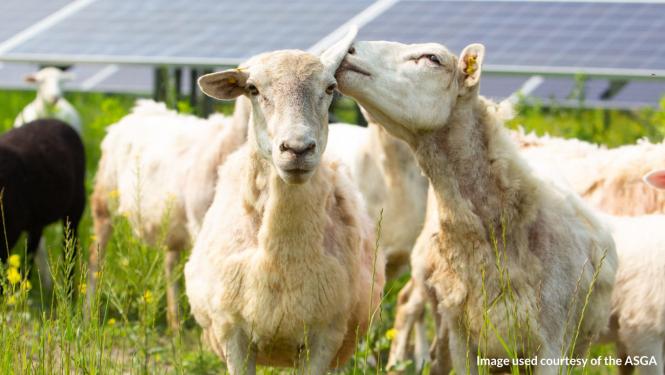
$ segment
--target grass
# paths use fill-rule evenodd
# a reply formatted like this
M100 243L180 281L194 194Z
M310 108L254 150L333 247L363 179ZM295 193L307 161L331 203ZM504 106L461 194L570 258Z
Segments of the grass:
M135 237L126 219L121 216L114 218L114 230L98 280L98 290L93 319L84 319L83 308L86 280L87 249L91 241L92 231L88 207L79 228L79 243L73 244L70 234L59 225L52 225L44 232L55 282L53 293L42 290L39 272L32 272L28 280L25 271L28 261L24 255L25 239L21 239L13 252L17 255L7 265L0 265L0 282L5 292L0 298L0 355L0 374L49 374L53 373L120 374L172 373L177 374L215 374L225 371L223 363L200 344L200 330L189 314L186 298L180 297L182 331L176 335L167 330L165 311L165 283L163 269L163 252L160 245L148 246ZM586 111L536 107L519 107L519 114L510 126L522 124L528 129L569 137L575 136L616 146L645 136L659 141L665 133L665 119L661 112L651 111L635 114L622 112ZM105 128L127 114L136 98L128 95L114 95L75 93L67 96L81 114L84 126L84 141L87 154L87 170L86 187L89 195L99 157L99 145L105 134ZM338 373L345 374L383 373L391 338L395 335L390 329L394 318L397 293L408 279L406 275L387 284L381 312L373 316L374 326L358 345L356 356ZM0 91L0 131L10 130L15 116L32 99L33 93L16 91ZM341 121L354 122L358 113L343 98L335 113ZM614 354L612 346L595 346L590 356ZM597 374L617 373L612 367L603 367L576 371ZM285 370L263 368L258 373L269 374L291 373ZM71 266L77 271L70 286L66 276ZM399 364L408 373L415 373L413 363ZM228 114L233 110L230 105L220 105L216 109ZM185 113L190 108L183 102L178 107Z

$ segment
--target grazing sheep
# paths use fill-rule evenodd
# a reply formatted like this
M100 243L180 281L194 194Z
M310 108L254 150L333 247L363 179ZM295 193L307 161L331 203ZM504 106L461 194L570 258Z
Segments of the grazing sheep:
M118 213L126 215L137 235L147 243L156 244L162 234L168 234L163 239L166 246L165 273L169 285L167 289L167 318L171 329L178 329L178 297L177 278L173 271L178 261L180 251L188 249L197 233L204 214L212 199L212 192L218 176L217 169L225 160L227 156L244 143L246 135L247 112L243 100L239 101L232 121L220 115L214 115L206 120L168 110L164 104L141 99L131 113L109 128L101 146L102 151L91 201L92 214L96 243L91 244L87 294L89 307L95 291L96 275L112 230L112 215ZM163 228L166 220L169 228Z
M3 248L0 252L0 260L4 262L23 231L27 231L27 254L32 257L35 253L45 226L61 219L75 237L85 204L85 157L83 145L78 135L68 124L56 119L42 119L30 122L19 128L11 130L0 137L0 201L3 218L3 227L0 231L0 242Z
M26 76L25 80L38 86L36 98L24 108L15 120L14 127L19 127L28 122L43 118L55 118L64 121L73 127L80 135L82 132L81 120L77 111L64 97L62 86L64 82L73 79L73 74L64 72L57 68L51 67L46 67L35 73Z
M208 211L185 269L186 287L193 315L202 327L204 340L227 364L231 374L254 374L256 364L275 366L300 366L304 373L323 374L330 368L344 364L354 351L357 339L367 330L374 310L378 308L384 281L382 257L373 250L371 227L355 187L337 164L320 158L326 146L328 109L335 86L334 73L351 41L348 36L320 58L294 50L274 52L260 55L245 67L207 75L198 80L202 90L216 99L231 99L244 93L252 100L252 112L247 144L231 156L222 167L213 204Z
M591 341L607 328L617 259L613 241L608 231L575 194L539 180L524 161L511 141L493 104L478 95L481 66L485 48L477 43L466 47L459 60L439 44L406 45L386 42L359 42L352 47L337 75L341 91L354 98L393 135L405 140L412 148L421 167L433 186L439 215L439 230L429 245L426 259L433 269L426 282L433 288L437 302L437 312L448 330L452 363L457 373L478 373L475 354L488 358L505 358L509 357L497 336L512 339L518 356L557 359L563 354L578 355L584 353ZM557 373L562 366L538 364L536 373Z
M425 208L428 182L422 174L410 149L404 142L390 135L366 115L369 120L368 128L343 124L331 124L330 133L326 153L339 156L350 167L352 176L364 198L371 219L376 223L381 219L381 226L379 243L387 261L386 271L388 279L399 276L408 265L410 254L416 239L422 228L425 215Z

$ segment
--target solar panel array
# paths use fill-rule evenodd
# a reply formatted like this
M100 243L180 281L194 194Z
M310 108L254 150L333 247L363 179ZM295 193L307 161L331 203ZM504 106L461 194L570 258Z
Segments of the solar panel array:
M197 0L48 0L3 0L0 4L0 60L30 62L32 65L0 64L0 87L25 87L21 76L36 69L36 64L74 63L78 79L71 84L72 89L147 93L152 90L154 77L150 65L234 65L257 53L282 48L308 49L319 44L351 19L358 20L361 27L360 40L393 40L409 43L438 41L457 53L469 42L482 42L488 47L481 93L499 100L518 90L527 80L527 76L492 76L491 72L545 74L546 78L529 94L546 103L552 101L569 106L579 102L575 95L580 88L570 76L578 71L598 76L633 77L654 77L648 81L632 81L609 100L604 96L610 84L607 80L592 79L583 86L585 104L629 108L656 104L665 90L665 1L625 2L489 0L460 1L456 0L332 0L313 1L305 0ZM80 5L71 13L6 49L2 43L66 7ZM108 65L108 63L142 63L148 66ZM568 77L556 78L547 75L568 73Z
M273 0L268 2L261 0L232 1L228 0L141 0L97 0L62 22L51 27L48 32L39 34L8 52L7 57L20 56L24 59L70 58L79 61L123 61L139 63L148 62L172 61L195 65L202 62L209 62L219 65L227 64L232 65L256 54L277 49L307 49L371 4L371 0L324 0L313 2L306 0Z
M71 2L71 0L2 0L0 3L0 42L8 39L56 11Z
M630 70L663 74L665 70L665 3L646 3L535 1L456 1L404 0L399 2L364 27L358 38L364 40L394 40L406 43L439 42L458 53L466 45L473 42L482 42L487 48L486 71L579 71L598 72L608 69Z

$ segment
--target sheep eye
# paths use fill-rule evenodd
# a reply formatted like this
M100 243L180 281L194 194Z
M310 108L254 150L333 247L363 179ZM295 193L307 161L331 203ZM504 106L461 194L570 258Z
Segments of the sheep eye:
M326 88L326 92L328 95L332 95L334 92L337 86L334 82L333 84L331 84Z
M437 65L441 65L441 63L438 57L438 56L432 54L428 54L421 57L426 58L433 63L434 63Z
M248 84L247 86L247 90L249 94L253 96L257 96L259 93L259 91L254 84Z

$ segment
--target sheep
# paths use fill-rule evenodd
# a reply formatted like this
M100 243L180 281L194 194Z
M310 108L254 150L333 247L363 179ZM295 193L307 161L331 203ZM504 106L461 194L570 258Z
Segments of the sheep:
M640 180L643 173L651 168L665 165L662 155L662 144L653 144L643 139L634 145L628 145L610 149L576 139L564 139L547 135L539 136L520 129L510 133L523 155L535 169L541 169L543 176L560 176L556 179L566 181L566 185L575 190L598 209L606 210L614 215L633 215L650 214L662 210L665 195L659 192L651 192L642 185ZM427 291L421 271L416 270L423 262L424 251L418 251L417 245L411 259L414 274L408 286L401 292L396 311L396 321L395 328L398 333L392 344L388 368L408 358L407 345L410 334L415 328L417 346L423 347L424 339L419 336L423 326L422 315L425 307ZM426 227L421 234L422 240L430 238L436 231L436 226L428 220ZM422 350L415 350L414 359L417 368L428 359L428 354ZM435 202L431 198L428 202L428 210L435 209ZM606 216L607 221L615 221L620 219ZM439 358L446 353L431 353ZM621 273L621 263L617 272Z
M140 100L131 113L109 128L101 146L102 153L97 172L91 203L95 241L91 244L88 271L87 306L91 306L96 287L96 275L112 230L112 216L117 213L126 215L137 236L149 244L156 244L163 233L164 220L168 221L164 243L166 247L165 271L167 282L167 318L169 326L174 331L179 329L177 280L174 271L181 251L188 249L197 233L204 214L212 199L212 193L217 176L217 167L223 163L228 155L245 142L246 133L247 113L244 100L239 100L232 121L221 115L214 115L206 120L187 115L181 115L167 109L165 105L148 100Z
M661 147L643 140L634 145L628 145L610 149L575 139L566 139L525 133L522 128L510 134L521 150L522 155L529 161L534 169L542 171L540 175L562 181L592 202L598 202L597 207L603 208L615 215L632 215L660 211L661 194L647 191L644 194L646 199L639 199L639 195L645 190L640 181L641 173L652 167L662 165ZM415 329L417 334L416 344L422 347L423 339L418 334L422 328L422 312L425 307L427 291L423 278L418 277L423 273L417 269L422 266L424 252L415 247L412 257L414 274L407 288L402 291L396 311L396 321L395 328L398 334L392 344L389 367L407 359L406 347L411 332ZM612 224L612 234L616 242L626 242L620 226L615 223L623 217L606 215L602 218ZM431 224L437 219L428 219L426 226L420 236L424 239L430 238L436 231L436 227ZM631 249L624 250L617 244L617 250L620 256L618 275L624 274L622 267L624 260L623 254L636 251ZM648 226L647 231L637 231L633 234L636 238L644 236L656 242L660 239L647 232L655 226ZM421 366L429 354L417 349L414 358L416 365ZM618 339L621 335L616 334L614 339L610 340L618 343L619 348L628 348L634 351L634 345L623 343ZM653 185L659 181L657 172L653 172L644 178ZM428 211L435 207L435 203L431 198L428 202ZM628 228L634 228L630 223L630 218L626 218ZM439 358L446 353L431 353ZM640 220L657 220L646 217ZM614 306L615 311L621 307ZM438 359L434 358L435 366Z
M600 339L604 342L615 342L618 356L623 359L621 373L630 373L632 366L626 364L626 359L644 356L650 360L655 358L655 364L633 363L639 370L640 375L662 375L664 371L663 360L665 360L665 293L665 259L662 255L665 248L665 236L661 230L665 225L665 215L652 214L632 217L605 215L604 219L609 222L619 258L619 265L616 276L616 282L612 298L611 331Z
M68 81L73 79L73 75L54 67L46 67L35 73L29 75L24 78L26 82L38 85L36 98L21 111L15 120L14 127L19 127L26 123L43 118L54 118L59 119L70 125L81 135L82 133L82 128L79 114L73 106L64 98L62 86L64 81Z
M404 142L390 135L365 114L369 121L367 128L343 124L331 124L327 153L340 157L350 168L353 179L360 190L366 203L369 215L376 222L381 221L379 244L387 260L386 272L389 279L399 276L408 265L411 250L423 226L428 181L421 173L412 152Z
M514 337L518 356L550 358L584 353L592 340L606 329L617 260L614 244L608 230L575 194L538 179L518 153L492 103L477 95L485 47L477 43L467 46L458 59L439 44L408 45L385 42L357 42L350 50L337 74L340 91L354 98L390 133L406 141L415 153L417 161L433 187L439 216L438 231L428 245L427 260L433 269L426 281L434 291L437 302L437 313L448 331L452 365L457 373L478 373L476 359L466 357L476 352L494 360L508 357L497 337ZM536 373L556 373L562 366L538 363ZM501 255L496 249L505 249L507 256ZM486 321L491 322L491 332L487 331ZM507 281L512 292L505 294Z
M243 94L251 98L252 106L248 142L231 156L221 168L213 202L207 213L185 269L186 291L194 317L203 330L203 339L226 363L231 374L254 373L256 364L275 366L300 366L303 373L324 374L329 368L343 365L354 351L357 339L367 330L374 310L378 307L384 282L383 263L380 251L375 254L372 242L371 224L365 212L358 192L339 163L321 157L326 146L328 109L335 86L334 72L351 42L352 33L319 58L304 52L290 50L273 52L257 56L246 67L205 75L198 80L203 92L216 99L231 99Z
M663 212L665 211L665 191L650 189L642 182L642 176L652 169L665 168L665 148L663 143L651 143L646 140L641 140L635 144L608 149L581 141L551 137L525 136L515 132L515 136L522 149L522 154L529 160L539 160L542 164L556 155L556 162L550 164L550 168L559 175L564 176L568 183L589 203L594 207L609 214L631 216Z
M41 119L30 122L19 128L13 129L0 136L0 206L2 213L2 229L0 233L0 242L4 249L0 253L0 260L4 263L22 231L28 232L26 253L32 257L36 252L44 227L58 220L62 220L63 224L76 239L77 230L85 205L85 155L83 145L78 135L68 124L56 119ZM50 277L48 272L42 277Z

